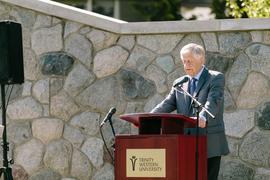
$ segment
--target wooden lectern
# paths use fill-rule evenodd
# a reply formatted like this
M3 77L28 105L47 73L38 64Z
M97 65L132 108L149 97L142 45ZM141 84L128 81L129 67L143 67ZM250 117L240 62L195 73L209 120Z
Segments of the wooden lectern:
M130 122L139 128L139 135L117 135L115 141L115 179L118 180L195 180L196 166L195 156L196 138L195 133L196 122L195 120L185 116L177 114L161 113L136 113L132 114L121 115L120 118L129 122ZM198 140L198 180L207 180L207 142L205 132L200 132Z

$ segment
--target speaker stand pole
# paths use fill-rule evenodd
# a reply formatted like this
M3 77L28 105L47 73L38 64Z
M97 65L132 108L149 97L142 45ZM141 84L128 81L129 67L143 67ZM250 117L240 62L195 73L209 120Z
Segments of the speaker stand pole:
M0 172L0 178L3 173L4 175L4 180L13 180L12 174L12 170L10 166L9 168L9 163L10 163L8 159L9 143L7 142L7 138L6 121L6 110L5 93L5 85L3 84L1 84L1 91L2 109L2 124L4 128L2 137L2 141L3 157L3 167L1 167Z

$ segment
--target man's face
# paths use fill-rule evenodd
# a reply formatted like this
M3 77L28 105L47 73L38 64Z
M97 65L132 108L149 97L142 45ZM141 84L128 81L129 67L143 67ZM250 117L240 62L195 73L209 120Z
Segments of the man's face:
M203 57L199 56L196 56L194 55L190 52L186 52L182 54L182 62L184 66L184 71L185 69L186 74L192 77L193 77L197 74L198 74L202 67L204 63Z

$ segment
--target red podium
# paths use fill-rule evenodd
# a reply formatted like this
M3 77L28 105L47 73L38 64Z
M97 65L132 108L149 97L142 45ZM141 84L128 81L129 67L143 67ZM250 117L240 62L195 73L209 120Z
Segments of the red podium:
M132 123L139 128L139 135L117 135L115 141L115 179L118 180L185 180L195 180L196 168L196 157L195 159L196 141L195 130L196 124L195 120L185 116L177 114L172 114L164 113L160 114L154 113L135 113L131 114L121 115L120 118ZM198 140L198 180L207 180L207 142L205 133L200 133Z

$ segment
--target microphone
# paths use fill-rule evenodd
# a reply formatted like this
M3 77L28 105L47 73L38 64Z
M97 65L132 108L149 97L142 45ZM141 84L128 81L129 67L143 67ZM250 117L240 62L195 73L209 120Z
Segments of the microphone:
M184 83L188 81L190 79L187 77L188 76L184 77L181 81L177 82L172 86L174 87L179 86L179 85Z
M108 120L111 120L112 115L116 112L116 108L114 107L112 107L107 114L100 125L101 128Z

